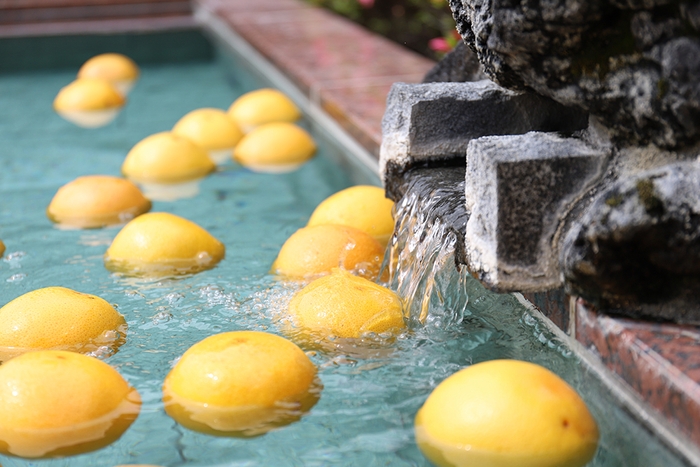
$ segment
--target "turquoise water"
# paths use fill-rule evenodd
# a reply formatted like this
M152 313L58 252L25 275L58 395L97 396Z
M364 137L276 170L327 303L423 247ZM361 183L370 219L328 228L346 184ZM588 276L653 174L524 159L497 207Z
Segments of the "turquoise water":
M169 129L184 113L199 107L227 107L252 81L227 74L231 64L214 61L143 67L141 80L130 96L128 105L115 122L100 130L83 130L55 116L50 105L57 91L74 77L72 72L0 75L0 197L0 236L8 247L0 266L0 300L2 304L35 288L58 285L101 296L116 306L129 322L127 341L114 356L104 357L141 393L144 403L140 417L118 442L100 451L65 459L35 462L0 456L2 466L111 466L127 463L146 463L167 466L376 466L429 466L414 444L412 427L415 413L438 382L466 365L495 358L517 358L541 363L564 377L584 395L601 427L602 445L592 466L682 465L619 408L594 376L585 372L563 343L556 340L513 296L489 294L467 277L454 278L461 299L432 301L426 326L417 325L390 344L368 343L352 352L311 352L324 387L319 403L299 422L254 439L214 438L179 427L163 410L160 387L173 362L190 346L213 333L251 328L281 334L277 319L298 286L282 283L267 273L285 238L304 225L315 206L329 195L354 183L377 183L377 179L343 169L335 162L342 151L316 133L320 155L294 173L279 175L255 174L231 163L205 180L197 197L173 202L155 202L152 210L176 213L201 225L226 244L226 258L214 269L176 280L151 281L118 277L103 269L102 256L118 230L56 230L45 216L45 210L57 188L78 176L89 174L118 175L124 156L137 141L153 133ZM441 257L450 257L449 244L441 245L439 231L425 236L426 248L440 250ZM398 234L404 237L421 227L413 225Z

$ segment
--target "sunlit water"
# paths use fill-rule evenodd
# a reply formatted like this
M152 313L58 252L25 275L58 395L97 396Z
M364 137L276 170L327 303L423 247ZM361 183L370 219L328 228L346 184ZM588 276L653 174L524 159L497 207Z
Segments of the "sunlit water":
M329 195L357 181L331 161L332 145L319 139L320 155L296 172L274 175L253 173L230 162L203 182L198 196L174 202L155 202L153 211L169 211L199 223L227 245L226 257L215 269L175 280L152 281L115 276L103 268L102 256L118 229L90 230L60 230L46 219L45 209L58 187L78 176L95 173L117 175L126 152L143 137L168 129L184 114L198 107L227 107L241 91L225 74L219 63L194 63L145 68L124 112L109 127L93 130L79 129L56 116L50 108L54 94L74 77L68 72L0 76L0 193L0 235L9 249L0 264L0 300L2 304L32 289L49 286L63 286L100 296L117 306L129 324L126 342L115 355L102 355L140 392L144 403L140 417L119 441L100 451L75 457L38 462L0 456L2 466L111 466L124 463L146 463L167 466L328 466L428 466L413 441L413 418L435 385L465 365L496 358L517 358L541 363L561 375L583 393L601 427L603 441L594 466L680 465L615 405L596 380L585 373L563 343L559 342L511 296L490 294L454 266L453 238L445 237L440 225L424 224L416 214L422 208L418 199L407 200L399 210L398 229L392 254L401 268L391 281L409 305L411 330L391 342L358 344L356 351L310 351L324 387L319 403L299 422L254 439L213 437L183 429L164 413L160 385L176 359L191 345L216 332L249 329L283 334L285 306L299 285L281 282L267 273L282 243L297 229L304 226L314 207Z

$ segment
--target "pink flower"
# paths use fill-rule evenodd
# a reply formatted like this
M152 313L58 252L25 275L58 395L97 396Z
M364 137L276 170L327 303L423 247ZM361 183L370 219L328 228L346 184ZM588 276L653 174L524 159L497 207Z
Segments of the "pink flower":
M358 1L363 8L369 8L373 7L374 3L375 0L358 0Z
M452 47L445 38L441 37L432 38L428 43L429 48L437 52L449 52L452 48Z

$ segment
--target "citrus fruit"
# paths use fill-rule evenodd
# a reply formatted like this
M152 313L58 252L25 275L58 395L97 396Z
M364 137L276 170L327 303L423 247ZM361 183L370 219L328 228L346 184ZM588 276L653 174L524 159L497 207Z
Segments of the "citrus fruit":
M374 236L385 247L393 232L394 224L392 213L394 203L385 197L384 190L378 187L362 185L351 187L336 193L327 198L318 205L310 217L308 224L310 226L326 224L335 224L351 226Z
M78 72L78 78L95 78L107 80L123 95L127 95L132 88L139 76L139 70L137 65L129 58L121 54L113 53L106 53L92 57L82 65Z
M166 412L182 425L193 430L218 435L241 436L255 436L298 419L315 404L319 397L320 387L316 380L316 368L303 351L287 339L268 333L253 331L236 331L213 335L199 342L186 351L164 381L163 389Z
M94 128L106 125L114 119L125 103L125 98L108 81L92 78L79 78L60 90L53 103L54 109L61 117L79 126L87 128Z
M151 209L151 203L132 182L121 178L102 175L92 175L78 178L61 187L54 196L47 210L47 216L54 222L64 226L80 228L95 228L124 223Z
M95 358L71 352L51 350L45 350L26 353L0 365L0 453L27 458L56 457L74 455L99 449L117 440L136 418L140 409L141 401L138 393L109 365Z
M165 276L192 273L212 268L224 257L225 249L224 245L203 228L193 222L172 214L159 212L144 214L129 222L116 236L105 254L105 264L108 269L135 275L156 276Z
M292 323L303 333L308 334L312 337L324 339L332 336L344 338L358 338L368 333L382 333L395 331L405 327L401 301L395 293L366 279L351 274L341 269L334 269L331 274L315 280L296 293L289 305L289 312Z
M48 287L31 291L9 302L0 309L0 361L4 360L28 351L46 349L60 349L81 352L91 352L102 346L118 347L123 342L127 327L124 317L102 298L61 287Z
M227 111L229 115L240 127L246 133L256 127L267 123L278 122L295 122L301 117L301 113L295 104L283 93L275 89L265 88L246 93L234 101Z
M436 387L416 416L415 424L416 440L421 450L437 466L523 467L581 467L592 459L597 448L598 434L597 425L579 395L559 377L541 366L526 362L511 360L495 360L474 365L453 374Z
M6 249L6 247L3 241L1 239L0 242L0 258L3 255Z
M175 125L171 131L175 134L180 135L188 138L207 151L211 159L216 163L220 164L230 159L234 148L244 135L236 123L222 110L213 108L202 108L190 112L181 118Z
M139 142L129 151L122 166L122 173L128 178L142 186L147 197L156 200L172 200L180 198L190 197L198 193L198 184L201 179L216 169L216 165L210 158L205 150L186 137L169 132L162 132L147 137Z
M233 158L240 164L254 171L274 173L288 172L297 168L312 157L316 151L316 146L310 135L303 129L293 124L281 122L282 123L271 123L259 126L243 137L236 148Z
M383 250L380 244L372 237L364 232L351 227L336 225L318 225L297 230L283 245L272 267L273 271L281 275L293 278L301 278L315 276L328 273L334 268L341 268L351 271L357 271L362 275L371 278L375 278L380 268L383 255Z

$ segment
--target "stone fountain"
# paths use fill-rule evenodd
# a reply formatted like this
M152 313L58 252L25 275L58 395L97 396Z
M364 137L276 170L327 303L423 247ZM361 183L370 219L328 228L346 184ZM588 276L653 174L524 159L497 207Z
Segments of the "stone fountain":
M455 179L451 213L441 213L459 234L457 261L489 288L498 291L540 292L562 288L610 313L681 323L700 323L700 131L700 1L656 0L555 0L547 2L496 0L449 0L463 43L426 76L424 84L394 84L384 117L380 165L389 196L400 198L414 175L428 167L442 167L433 176L443 180Z

